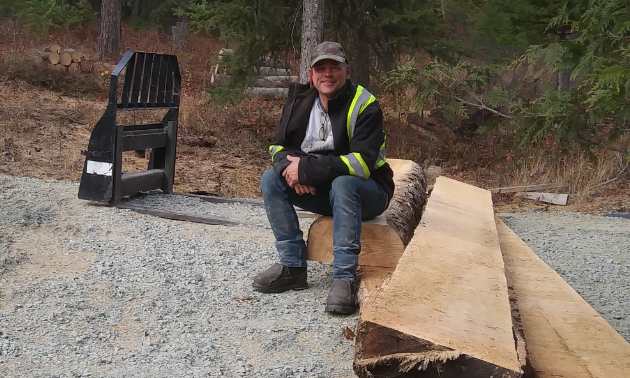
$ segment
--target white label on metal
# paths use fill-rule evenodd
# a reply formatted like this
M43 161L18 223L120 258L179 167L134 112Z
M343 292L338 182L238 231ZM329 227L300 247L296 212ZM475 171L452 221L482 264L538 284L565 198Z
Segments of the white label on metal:
M113 165L112 163L100 162L88 160L87 163L87 173L90 174L109 176L112 176Z

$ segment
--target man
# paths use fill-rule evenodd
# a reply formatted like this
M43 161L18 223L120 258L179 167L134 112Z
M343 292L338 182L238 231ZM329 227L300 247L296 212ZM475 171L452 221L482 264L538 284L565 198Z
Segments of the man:
M356 308L356 276L360 249L361 221L383 214L394 192L393 174L384 156L385 137L380 106L367 90L350 82L350 70L344 50L339 43L323 42L314 48L311 55L311 86L294 83L291 87L270 150L273 167L262 174L261 185L267 215L276 239L276 246L281 260L254 278L253 286L256 291L276 293L307 288L306 247L295 210L294 205L319 214L333 216L333 254L334 258L332 283L327 299L325 311L338 314L353 314Z

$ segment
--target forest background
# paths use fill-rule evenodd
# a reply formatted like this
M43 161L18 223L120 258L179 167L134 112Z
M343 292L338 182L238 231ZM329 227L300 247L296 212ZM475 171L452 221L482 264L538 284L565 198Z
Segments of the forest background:
M303 24L315 13L324 39L340 41L348 52L353 80L376 94L384 110L388 157L416 160L433 179L438 173L487 188L515 185L561 182L559 191L571 194L571 203L579 210L595 212L612 210L629 211L630 147L630 4L621 0L358 0L336 1L310 0L23 0L0 0L2 66L0 76L3 83L0 128L4 143L6 160L0 163L0 173L78 180L82 166L81 157L68 153L66 149L88 145L89 131L104 108L111 68L127 49L178 54L184 81L179 135L217 137L217 144L210 148L179 146L176 189L206 191L227 196L259 197L258 177L270 165L267 150L284 100L248 98L246 89L255 78L261 57L271 57L291 61L294 75L299 73ZM70 75L31 63L30 53L52 42L89 53L99 63L95 72ZM58 159L44 159L60 169L39 169L42 158L30 149L48 150L49 136L69 144L64 149L59 141ZM221 86L212 85L208 79L216 65L231 78ZM138 156L125 156L126 170L144 169L145 162ZM524 207L523 201L507 196L496 196L497 203ZM50 100L49 107L32 104L34 90ZM235 52L219 61L217 54L222 47ZM47 109L53 116L32 115Z

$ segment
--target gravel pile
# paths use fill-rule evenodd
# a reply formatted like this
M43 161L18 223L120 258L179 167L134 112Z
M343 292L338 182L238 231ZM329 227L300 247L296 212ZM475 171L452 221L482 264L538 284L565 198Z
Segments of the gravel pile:
M531 211L522 213L508 214L500 214L501 219L527 243L533 251L561 276L630 343L630 219L614 218L575 213Z
M184 196L166 196L136 200L136 204L159 206L249 221L247 226L215 226L167 220L77 200L77 184L0 176L0 261L5 271L0 273L0 370L3 377L304 377L352 377L353 342L343 336L344 327L354 329L358 316L342 317L328 315L323 309L333 267L328 264L309 263L309 290L279 294L261 294L251 290L251 278L278 260L263 207L243 204L215 204Z
M262 207L248 204L215 204L192 197L172 195L149 196L133 200L135 204L235 219L247 224L235 226L216 226L168 220L78 200L77 184L0 176L0 372L2 377L319 377L352 377L353 342L342 335L345 328L355 329L358 315L347 317L332 316L323 311L332 269L330 264L309 262L309 290L279 294L261 294L251 290L251 279L278 259L273 237ZM503 215L503 219L607 319L626 339L630 339L629 298L630 289L629 220L569 214L524 213ZM301 227L306 231L311 220L305 219Z

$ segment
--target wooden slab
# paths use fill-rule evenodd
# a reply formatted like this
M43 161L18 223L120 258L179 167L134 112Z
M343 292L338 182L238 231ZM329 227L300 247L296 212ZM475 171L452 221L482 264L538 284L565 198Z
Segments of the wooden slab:
M523 198L524 197L532 200L537 201L558 205L566 205L568 201L568 194L543 193L537 192L526 192L522 193Z
M543 261L511 230L497 217L497 226L506 268L506 273L512 282L517 300L531 364L536 371L538 378L630 378L630 346L580 295Z
M361 247L361 252L359 256L359 265L379 267L395 268L421 217L423 207L426 202L426 180L422 170L414 161L395 159L387 159L394 173L395 190L394 195L387 210L380 216L372 220L362 222ZM333 262L332 245L333 217L320 217L310 226L307 244L307 259L312 261Z
M374 377L513 378L521 376L512 329L512 320L503 263L496 229L490 192L444 177L438 177L421 222L393 274L379 290L372 294L361 310L357 331L354 371L360 378Z

